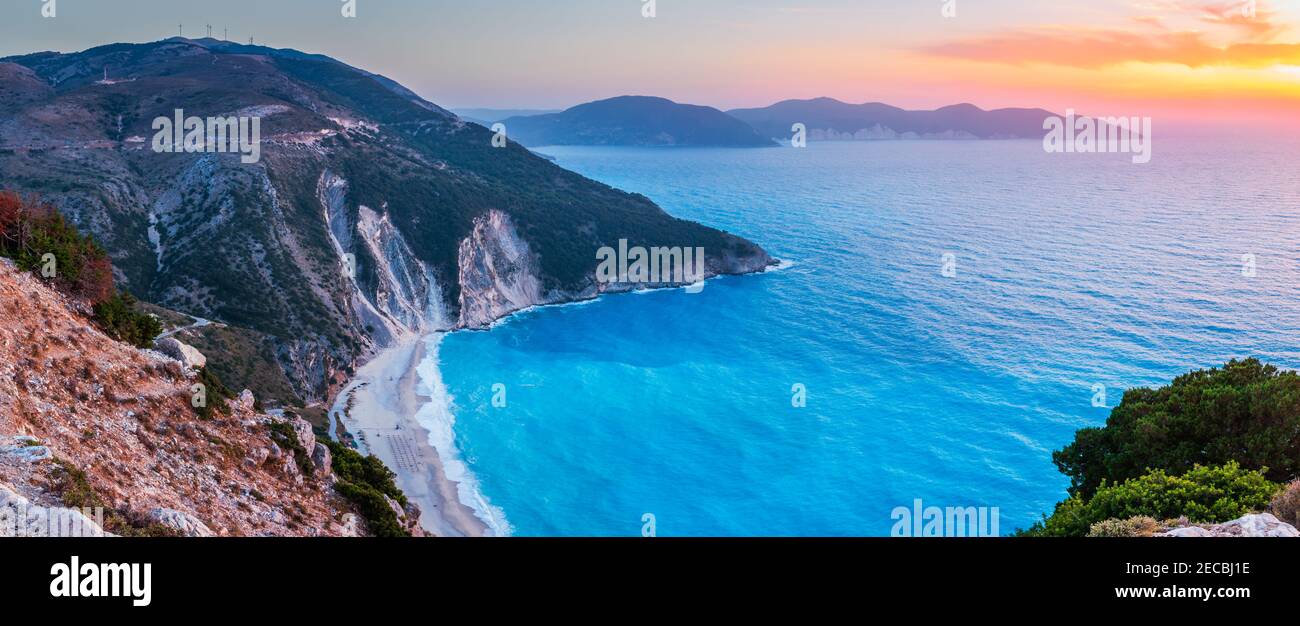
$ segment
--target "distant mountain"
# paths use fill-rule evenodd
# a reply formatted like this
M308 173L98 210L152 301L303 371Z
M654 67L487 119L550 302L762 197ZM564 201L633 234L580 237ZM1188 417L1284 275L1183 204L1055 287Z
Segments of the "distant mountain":
M744 122L711 107L679 104L663 98L636 96L623 96L576 106L557 114L509 118L504 123L510 138L527 146L562 145L683 146L756 147L775 145Z
M479 108L465 108L463 109L453 109L453 112L465 120L488 126L513 117L526 117L559 113L561 110L505 109Z
M706 275L758 271L774 261L759 247L739 237L669 215L644 196L626 193L558 167L515 143L496 149L491 131L461 119L384 77L318 55L211 40L174 39L144 44L113 44L75 53L44 52L0 59L0 187L39 194L110 251L117 281L139 298L232 329L203 343L211 362L235 389L248 387L265 399L323 401L373 352L402 338L438 329L485 327L497 318L530 306L590 298L627 285L597 281L598 249L617 245L704 247ZM260 161L245 163L239 154L155 150L155 120L172 118L180 108L186 116L256 118L260 123ZM245 359L270 359L296 398L274 393Z
M809 100L788 100L763 108L730 110L728 114L749 124L765 136L786 140L792 136L791 128L796 123L805 124L811 141L927 138L932 139L987 139L1040 138L1044 135L1043 120L1054 113L1041 109L1008 108L986 111L970 104L958 104L931 111L911 111L880 103L850 104L830 98L820 98Z

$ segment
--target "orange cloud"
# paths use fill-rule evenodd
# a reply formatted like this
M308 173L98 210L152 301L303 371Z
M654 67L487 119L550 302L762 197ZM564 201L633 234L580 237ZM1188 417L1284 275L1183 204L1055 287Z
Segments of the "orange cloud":
M1204 34L1197 32L1171 32L1142 34L1125 31L1078 31L1059 29L1039 29L1007 33L986 38L931 46L923 49L926 53L945 57L1017 65L1040 63L1094 69L1131 62L1176 64L1194 68L1209 66L1230 66L1256 68L1277 65L1300 65L1300 44L1286 43L1244 43L1219 46L1209 42Z
M1174 64L1195 68L1214 66L1253 68L1300 64L1300 43L1280 43L1272 41L1288 30L1288 26L1278 22L1276 13L1241 0L1225 0L1209 3L1187 0L1156 0L1143 6L1147 12L1131 18L1141 31L1117 29L1082 29L1066 27L1041 27L1001 33L985 37L928 46L921 51L943 57L1016 65L1035 63L1094 69L1127 63ZM1211 30L1169 28L1166 20L1178 20L1184 25L1199 24L1212 26Z

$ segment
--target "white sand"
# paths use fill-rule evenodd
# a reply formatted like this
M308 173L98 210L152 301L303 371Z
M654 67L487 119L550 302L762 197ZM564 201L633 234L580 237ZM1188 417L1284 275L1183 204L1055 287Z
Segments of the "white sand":
M416 413L429 398L418 395L419 382L416 367L424 357L425 345L421 338L410 338L379 354L362 368L336 401L334 406L341 409L351 403L351 409L339 411L342 424L357 439L360 452L377 455L396 475L398 487L421 508L421 526L438 536L484 536L488 529L457 497L457 485L446 477L441 458L429 442L429 432L417 422Z

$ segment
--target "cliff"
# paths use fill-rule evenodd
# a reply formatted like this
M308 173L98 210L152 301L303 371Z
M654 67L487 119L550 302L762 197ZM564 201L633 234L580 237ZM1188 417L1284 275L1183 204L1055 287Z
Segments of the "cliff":
M354 535L364 529L348 505L333 492L330 470L319 468L310 476L304 475L294 454L273 440L272 425L290 422L254 411L252 395L244 394L206 420L191 406L198 375L176 360L153 351L143 351L110 339L88 322L81 305L48 287L37 277L17 271L9 260L0 258L0 521L0 535L15 533L14 520L31 521L28 530L41 529L39 510L58 507L102 507L102 515L89 514L85 534L264 535Z

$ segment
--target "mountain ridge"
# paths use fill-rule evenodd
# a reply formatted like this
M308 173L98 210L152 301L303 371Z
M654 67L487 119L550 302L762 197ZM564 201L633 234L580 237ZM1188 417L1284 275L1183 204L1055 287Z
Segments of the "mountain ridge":
M40 194L110 251L117 281L141 299L190 315L261 333L271 344L251 353L272 352L297 396L284 401L319 402L331 395L366 357L404 335L442 329L486 327L496 318L530 306L584 299L624 287L596 282L597 250L626 238L635 245L701 246L707 250L706 275L759 271L775 262L760 247L740 237L670 216L644 196L622 192L556 166L514 142L495 148L491 131L461 119L385 78L318 55L239 44L173 39L143 44L112 44L77 53L34 53L0 60L0 177L16 191ZM235 154L153 152L148 148L152 119L171 116L178 109L199 117L253 112L261 116L261 161L244 165ZM528 278L538 289L517 291L499 280ZM471 254L481 248L520 256L494 257ZM255 386L257 381L233 380L231 386Z
M665 98L646 96L619 96L577 105L559 113L508 118L503 121L509 136L527 146L560 145L682 146L691 147L768 147L776 144L757 133L745 123L712 107L677 103Z
M828 97L821 98L784 100L765 107L732 109L726 113L748 123L761 133L771 137L789 139L793 123L803 123L809 131L809 140L856 140L921 138L938 139L1011 139L1042 138L1043 120L1054 113L1040 108L1006 108L986 110L969 103L954 104L931 110L909 110L879 102L852 104Z

